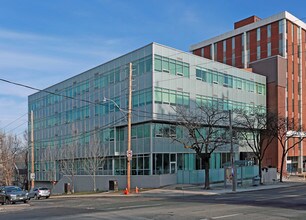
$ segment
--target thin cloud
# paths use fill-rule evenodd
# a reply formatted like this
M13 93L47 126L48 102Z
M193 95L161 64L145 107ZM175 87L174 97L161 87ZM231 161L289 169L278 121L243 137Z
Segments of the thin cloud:
M11 30L0 28L0 39L18 40L27 41L47 41L45 40L51 41L56 40L56 38L48 37L50 36L39 35L31 33L19 32Z

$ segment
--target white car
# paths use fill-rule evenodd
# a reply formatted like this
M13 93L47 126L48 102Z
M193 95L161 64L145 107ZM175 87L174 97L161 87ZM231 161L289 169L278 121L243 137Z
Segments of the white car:
M28 192L28 197L29 199L33 198L36 199L40 199L41 197L45 197L46 199L50 197L51 192L49 191L51 190L45 187L39 187L37 188L31 189L29 193Z

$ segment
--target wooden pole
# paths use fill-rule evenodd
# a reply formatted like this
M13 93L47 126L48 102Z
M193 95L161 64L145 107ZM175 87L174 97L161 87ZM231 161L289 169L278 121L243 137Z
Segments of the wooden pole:
M132 102L132 63L130 63L129 66L129 83L128 102L128 111L127 115L128 119L128 132L127 130L128 135L127 154L127 188L128 192L130 192L131 184L130 185L131 173L131 161L132 157L131 144L131 120Z
M31 177L30 175L31 181L31 189L35 188L34 187L35 181L34 162L34 117L33 110L31 110Z

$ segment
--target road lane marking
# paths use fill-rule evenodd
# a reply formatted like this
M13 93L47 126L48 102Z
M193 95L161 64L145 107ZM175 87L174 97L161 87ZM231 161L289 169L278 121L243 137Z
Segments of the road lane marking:
M238 214L225 215L223 216L211 217L211 219L218 219L231 217L243 214L241 213L236 213Z
M126 206L118 207L118 209L134 208L139 208L148 207L159 206L162 204L154 204L152 205L140 205L130 206Z

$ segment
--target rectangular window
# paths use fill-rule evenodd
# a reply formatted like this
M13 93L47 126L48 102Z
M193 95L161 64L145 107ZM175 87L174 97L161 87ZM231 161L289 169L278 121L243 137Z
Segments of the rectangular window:
M217 60L217 43L214 43L214 60Z
M278 24L279 24L279 34L282 34L283 32L283 26L284 20L280 20Z
M169 95L169 91L165 89L164 89L162 93L162 102L165 103L170 103Z
M228 87L233 88L233 77L229 75L228 78Z
M146 104L148 104L152 103L152 91L150 90L148 91L146 91Z
M169 73L169 59L165 57L163 57L162 64L162 71L165 72Z
M139 106L141 106L145 104L145 94L142 90L141 94L139 94Z
M155 56L155 71L160 71L161 73L162 69L162 61L160 56L156 55Z
M115 73L115 82L117 82L115 83L120 82L120 70L116 70Z
M242 81L239 79L237 79L236 82L236 88L241 90L242 88Z
M257 28L257 41L260 41L260 28Z
M254 92L254 83L252 82L248 83L250 84L250 87L249 90L250 88L249 92Z
M271 36L271 25L270 23L267 27L267 37L270 38Z
M270 57L271 55L271 43L270 41L267 45L267 56Z
M249 50L250 46L250 32L247 32L246 37L246 49Z
M261 47L259 46L257 46L257 60L261 58L260 53L261 55Z
M226 63L226 40L224 40L223 43L223 63Z
M283 56L283 40L281 39L279 39L279 55ZM288 46L288 45L287 44L287 46ZM293 54L293 53L292 52L292 54Z
M228 87L228 83L229 79L228 81L228 75L225 75L224 78L224 86Z
M235 37L232 37L232 49L235 49Z
M170 60L169 69L170 67L170 74L172 75L176 75L176 71L175 62L176 61Z
M262 90L263 86L259 84L257 86L256 84L257 90L258 95L259 94L263 94L263 88Z
M250 61L250 50L247 50L247 63L251 62Z
M184 78L185 77L189 77L189 65L184 64L183 69Z
M139 70L138 74L141 75L145 73L145 66L144 59L142 59L140 60L138 66L139 64Z
M198 80L202 80L202 71L198 69L196 69L196 79Z
M183 75L183 63L181 62L177 62L176 65L176 74L179 75Z
M183 105L183 95L181 94L177 94L176 99L176 103L179 105Z
M212 73L211 72L207 72L207 81L208 83L212 83Z
M146 73L149 72L153 71L152 70L152 60L151 56L145 61L146 65L145 63L146 67Z
M162 93L161 89L157 88L155 90L155 102L162 103Z
M213 75L213 83L218 84L218 73L214 72Z
M169 97L170 103L170 104L175 105L176 103L176 95L174 91L170 91Z

